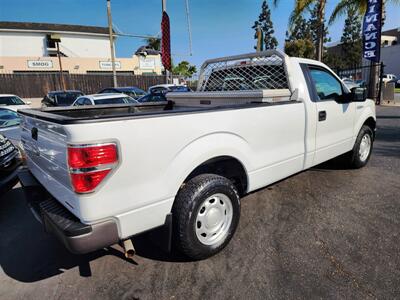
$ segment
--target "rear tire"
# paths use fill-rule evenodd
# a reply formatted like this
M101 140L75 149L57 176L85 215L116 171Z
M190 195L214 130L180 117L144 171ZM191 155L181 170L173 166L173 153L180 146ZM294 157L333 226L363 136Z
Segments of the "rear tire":
M371 128L367 125L363 125L358 135L354 146L352 151L348 153L348 163L350 167L356 169L364 167L368 162L370 158L372 152L373 142L373 132Z
M238 192L236 188L231 181L224 177L212 174L204 174L195 177L186 183L179 192L175 200L173 207L173 239L175 247L181 252L192 259L199 260L212 256L219 252L228 244L236 230L240 216L240 200Z

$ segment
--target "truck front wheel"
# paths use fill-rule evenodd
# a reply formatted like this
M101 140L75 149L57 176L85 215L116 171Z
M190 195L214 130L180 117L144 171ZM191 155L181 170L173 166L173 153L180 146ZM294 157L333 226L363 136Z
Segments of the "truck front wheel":
M173 240L177 249L192 259L198 260L212 256L222 250L229 242L237 228L240 216L240 200L237 189L231 181L224 177L212 174L204 174L195 177L190 180L182 187L177 196L173 208Z
M365 166L368 162L372 151L373 141L373 132L371 128L367 125L363 125L358 135L354 146L352 151L348 155L348 160L350 167L355 168L360 168Z

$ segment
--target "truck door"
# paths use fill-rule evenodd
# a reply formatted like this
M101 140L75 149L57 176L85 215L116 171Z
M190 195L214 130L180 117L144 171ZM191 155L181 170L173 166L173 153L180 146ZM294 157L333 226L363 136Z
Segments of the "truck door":
M351 150L353 145L353 126L355 115L355 104L350 101L350 96L345 90L342 83L332 72L325 68L318 66L309 65L308 67L312 90L310 90L311 99L316 103L317 122L316 139L316 150L314 158L314 165L325 161Z

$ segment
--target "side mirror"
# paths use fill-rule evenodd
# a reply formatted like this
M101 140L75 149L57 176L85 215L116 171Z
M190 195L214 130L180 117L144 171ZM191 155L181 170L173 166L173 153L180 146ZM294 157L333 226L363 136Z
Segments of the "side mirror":
M362 102L366 100L367 98L367 89L365 88L359 87L355 87L351 89L351 95L352 101L357 102Z
M27 106L28 105L31 105L33 103L30 101L26 101Z

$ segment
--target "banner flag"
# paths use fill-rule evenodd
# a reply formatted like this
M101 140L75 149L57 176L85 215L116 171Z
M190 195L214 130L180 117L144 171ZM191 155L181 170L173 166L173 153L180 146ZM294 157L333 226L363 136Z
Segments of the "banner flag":
M374 62L380 62L381 35L381 29L382 21L381 23L382 11L382 0L368 0L367 9L363 21L363 58L367 59Z
M171 59L170 38L170 22L168 14L164 11L162 15L161 29L162 29L161 51L162 57L162 63L165 69L167 70L171 70Z

